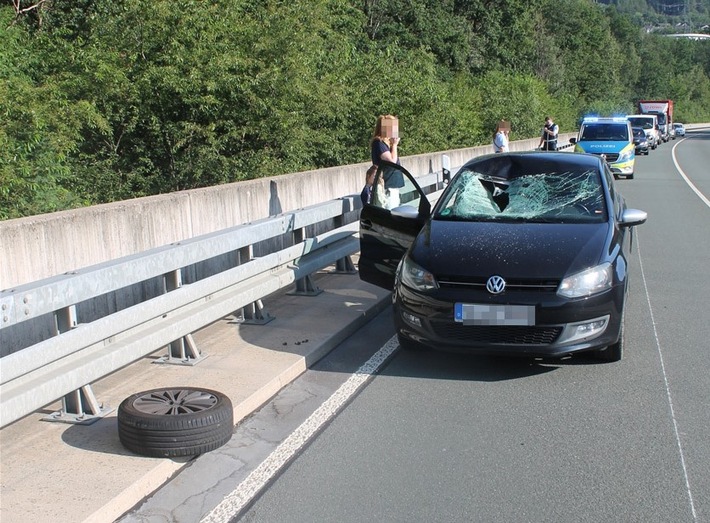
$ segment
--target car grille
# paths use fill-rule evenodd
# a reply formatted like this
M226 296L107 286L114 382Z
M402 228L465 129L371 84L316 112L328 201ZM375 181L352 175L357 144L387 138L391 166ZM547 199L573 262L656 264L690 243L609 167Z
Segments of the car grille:
M485 326L465 325L457 323L450 323L432 322L432 327L437 336L447 339L481 344L530 345L545 345L553 343L560 335L563 327L543 326Z
M548 280L530 279L512 280L506 279L506 285L505 292L532 292L555 293L559 284L559 280ZM486 280L480 280L464 279L446 276L439 276L437 279L441 288L469 288L479 291L486 292Z
M605 156L608 163L612 163L617 161L619 157L619 153L592 153L598 156Z

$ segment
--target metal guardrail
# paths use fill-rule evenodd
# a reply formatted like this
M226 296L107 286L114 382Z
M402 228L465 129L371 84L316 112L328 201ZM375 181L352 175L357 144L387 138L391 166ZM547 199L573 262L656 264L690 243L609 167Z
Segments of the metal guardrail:
M55 336L3 357L0 369L0 426L4 426L48 404L77 391L91 403L95 403L87 385L201 328L358 251L357 221L305 239L305 227L332 220L342 221L347 214L361 206L356 197L347 197L211 234L4 291L0 295L1 311L4 317L3 327L33 320L49 313L55 315L57 324L65 323L65 329L58 328ZM79 323L73 308L81 302L161 275L178 283L165 293L86 324ZM231 252L238 252L241 264L187 285L180 285L180 271L192 265ZM248 254L254 243L291 234L295 240L293 245L254 259ZM78 418L91 417L80 411Z
M343 198L191 239L0 292L0 329L53 316L56 327L53 336L4 356L0 368L0 428L60 399L64 408L47 419L86 424L108 413L92 394L91 383L164 347L189 345L188 353L182 352L183 363L194 364L202 356L191 340L191 333L294 283L304 282L314 272L346 260L359 250L357 211L361 206L358 195ZM117 291L163 276L165 293L86 323L77 317L76 306L108 293ZM193 282L182 285L182 273L197 264L229 254L233 254L234 266ZM424 190L434 199L442 182L442 173L433 173L416 178ZM254 257L252 248L261 242L279 240L290 246ZM319 228L327 231L306 238L306 230Z

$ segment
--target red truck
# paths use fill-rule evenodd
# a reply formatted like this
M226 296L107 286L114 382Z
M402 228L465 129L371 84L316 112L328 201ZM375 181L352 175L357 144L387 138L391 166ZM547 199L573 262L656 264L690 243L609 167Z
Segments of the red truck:
M656 114L660 133L664 142L667 142L671 137L675 138L674 134L672 134L673 128L673 100L640 100L638 103L639 114Z

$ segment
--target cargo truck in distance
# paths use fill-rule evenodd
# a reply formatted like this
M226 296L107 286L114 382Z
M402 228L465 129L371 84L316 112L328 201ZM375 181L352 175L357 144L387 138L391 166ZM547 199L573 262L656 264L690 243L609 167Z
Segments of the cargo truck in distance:
M638 109L640 114L656 114L660 133L663 141L666 142L674 135L672 131L673 127L673 100L640 100L638 103Z

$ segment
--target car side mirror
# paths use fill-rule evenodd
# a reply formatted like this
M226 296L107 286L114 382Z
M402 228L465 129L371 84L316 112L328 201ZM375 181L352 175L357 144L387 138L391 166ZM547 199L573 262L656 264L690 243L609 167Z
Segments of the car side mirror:
M627 209L623 211L620 222L619 222L622 227L630 227L642 224L646 222L647 218L647 213L643 211L635 209Z
M577 142L577 138L575 137L573 137L569 139L570 144L576 144Z

